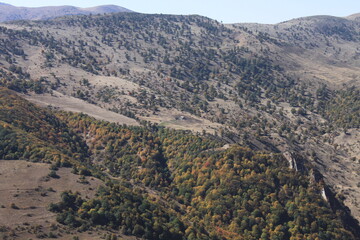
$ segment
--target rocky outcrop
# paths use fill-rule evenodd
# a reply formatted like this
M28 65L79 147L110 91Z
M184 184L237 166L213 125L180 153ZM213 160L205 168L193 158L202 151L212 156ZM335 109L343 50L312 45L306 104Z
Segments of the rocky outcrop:
M305 161L303 157L298 154L297 153L288 151L288 152L283 153L283 155L288 162L289 163L289 167L290 169L294 169L295 171L299 171L303 173L307 173L307 169L305 165Z

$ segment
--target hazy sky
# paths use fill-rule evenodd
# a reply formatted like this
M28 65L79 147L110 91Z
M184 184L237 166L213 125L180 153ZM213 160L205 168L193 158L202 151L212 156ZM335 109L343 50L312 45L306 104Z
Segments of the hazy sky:
M347 16L354 13L360 13L360 0L264 0L172 0L77 0L79 1L70 0L0 0L2 2L18 6L32 7L70 5L81 7L90 7L99 5L114 4L130 9L137 12L148 13L179 14L197 14L209 17L225 23L246 22L271 23L276 23L294 18L306 16L317 15Z

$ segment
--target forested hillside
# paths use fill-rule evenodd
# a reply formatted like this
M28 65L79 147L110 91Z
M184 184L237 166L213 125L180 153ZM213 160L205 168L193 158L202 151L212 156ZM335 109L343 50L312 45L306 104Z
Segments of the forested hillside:
M70 176L69 181L80 173L80 185L92 178L101 179L103 185L97 196L87 196L68 191L61 197L57 191L50 207L61 223L83 232L94 227L100 229L115 228L119 233L150 239L186 238L235 239L305 239L352 239L358 225L350 215L360 220L360 135L358 131L360 119L358 94L360 65L359 58L360 25L356 18L339 18L328 16L319 16L296 19L274 25L246 24L226 25L205 17L194 15L187 16L127 13L105 15L67 16L45 21L19 21L0 24L0 86L5 87L2 91L0 157L5 160L18 159L51 163L51 176ZM16 91L20 98L5 88ZM65 166L72 168L71 172L64 170ZM46 107L41 109L30 102ZM60 174L53 170L60 167Z
M281 154L255 151L235 145L226 150L221 148L225 142L206 136L197 136L188 132L171 130L155 126L151 124L145 127L129 127L97 120L82 114L75 114L39 108L4 88L0 90L1 113L1 155L3 159L25 159L33 162L44 161L50 163L53 177L63 168L72 168L74 173L83 176L91 176L101 179L105 184L98 189L95 198L85 199L70 189L61 194L61 200L48 205L49 211L56 212L58 223L83 231L89 231L97 225L119 236L131 235L146 239L303 239L355 239L348 225L339 216L347 213L340 209L335 213L321 195L324 182L315 182L308 176L289 168L288 163ZM60 234L53 230L52 234Z

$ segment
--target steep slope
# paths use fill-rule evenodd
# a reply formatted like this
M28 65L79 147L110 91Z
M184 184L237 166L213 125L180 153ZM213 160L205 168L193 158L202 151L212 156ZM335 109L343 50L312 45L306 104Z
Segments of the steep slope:
M46 7L29 8L27 7L19 7L13 6L9 4L0 3L0 22L10 21L25 20L41 20L50 19L63 16L70 15L79 15L100 14L122 12L132 12L125 8L113 5L107 5L89 8L82 8L71 6Z
M314 164L325 177L325 181L343 198L356 218L360 219L359 202L360 197L358 152L354 146L358 141L356 133L350 136L346 133L357 132L359 118L356 91L349 95L342 84L357 85L359 63L354 54L358 43L358 23L345 19L322 16L294 20L276 25L224 25L203 16L146 15L134 13L122 13L105 16L71 16L43 22L22 22L2 24L0 45L1 85L26 94L26 98L44 104L67 108L58 96L65 96L67 100L75 97L113 112L123 114L143 124L147 121L168 127L212 134L230 143L238 143L256 150L266 150L276 152L295 152ZM71 109L80 113L84 109L80 104L74 104ZM347 146L339 143L345 134L347 141ZM99 111L92 116L100 116Z
M99 232L110 238L121 237L125 235L146 239L252 239L267 238L288 239L292 238L347 239L355 239L359 236L358 227L342 221L347 212L340 208L331 209L331 204L323 199L321 193L324 184L313 180L308 176L289 168L286 159L280 154L254 151L234 145L227 149L221 147L224 143L218 140L154 126L142 127L131 127L97 120L83 114L75 114L41 109L5 89L0 89L1 109L5 112L0 117L2 127L17 133L22 131L27 137L47 142L47 147L56 149L69 157L67 164L56 159L49 159L52 163L46 184L39 178L38 174L45 174L44 165L30 163L25 169L19 165L9 173L1 173L16 179L16 168L22 170L21 175L38 181L41 187L37 191L42 193L47 202L52 198L55 202L48 205L48 210L57 214L56 220L59 224L53 222L55 216L43 208L41 213L47 216L48 223L41 227L34 225L31 220L34 215L28 214L26 224L19 222L4 223L1 234L23 237L33 237L32 233L39 237L69 237L76 229L88 238L91 232L95 235ZM19 193L12 198L13 204L5 203L0 211L9 214L37 208L37 206L27 206L22 196L34 191L28 188L28 192ZM34 161L34 157L29 159L25 149L12 147L2 152L7 156L15 150L12 161L21 158ZM55 189L62 191L67 186L75 190L80 187L79 193L68 190L54 195L54 189L46 190L42 188L57 183ZM78 182L72 186L64 185L60 188L61 181L69 184L76 179L69 171L68 166L72 166L72 174L80 174ZM79 184L94 187L100 185L98 190L85 187L81 188ZM50 133L60 133L55 142ZM38 211L32 211L37 214L36 219L44 216ZM46 130L40 132L38 126L46 126ZM5 160L0 160L2 167L9 163ZM79 148L68 149L67 145L75 145ZM40 145L31 151L42 151ZM33 186L23 185L17 181L13 183L21 186ZM6 117L10 110L13 118ZM32 198L41 196L33 193ZM0 135L6 138L10 134ZM35 167L38 171L31 171Z

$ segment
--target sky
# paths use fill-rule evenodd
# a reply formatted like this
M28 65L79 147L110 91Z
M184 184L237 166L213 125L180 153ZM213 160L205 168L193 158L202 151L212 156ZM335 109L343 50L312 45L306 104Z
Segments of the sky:
M16 6L34 7L70 5L80 7L89 7L112 4L121 6L137 12L146 13L179 14L185 15L190 14L196 14L212 18L225 23L235 23L252 22L273 24L299 17L318 15L329 15L342 17L356 13L360 13L360 0L264 0L171 0L76 0L78 1L70 0L0 0L0 2L7 3Z

